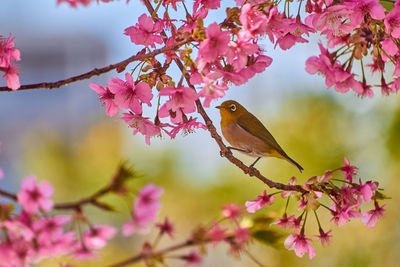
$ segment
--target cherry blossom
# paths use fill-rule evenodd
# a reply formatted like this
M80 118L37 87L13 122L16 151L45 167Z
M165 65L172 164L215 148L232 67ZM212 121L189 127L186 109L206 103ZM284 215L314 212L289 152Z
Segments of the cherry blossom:
M314 247L310 244L311 239L305 237L304 233L300 231L300 234L292 234L287 237L284 243L286 248L289 250L294 250L297 256L299 257L303 257L305 255L304 254L308 253L309 258L311 259L316 256Z
M17 194L18 201L23 207L26 212L31 213L37 213L38 209L42 209L45 211L49 211L53 206L53 202L49 199L53 194L53 189L51 185L46 182L41 182L38 186L36 183L36 177L31 176L24 179L21 187L21 191Z
M116 115L119 111L120 110L117 104L114 103L114 94L107 87L105 88L97 84L93 83L89 84L90 88L97 92L99 95L99 99L102 103L103 107L105 104L106 108L106 114L111 117Z
M119 120L123 120L128 126L134 129L133 135L134 134L135 135L139 132L143 135L145 136L145 140L147 145L150 145L150 137L156 136L160 136L161 132L160 128L146 118L142 117L141 116L129 113L123 113L123 117L119 118Z
M150 101L153 97L153 93L152 95L151 89L147 83L142 82L135 84L132 77L129 73L125 73L126 82L118 78L111 78L107 86L110 92L114 94L114 102L118 107L132 110L136 114L142 114L142 107L141 103L144 103L151 107Z
M129 27L125 29L125 33L123 34L130 36L132 42L138 45L150 46L154 48L156 47L155 43L162 44L163 42L162 37L158 34L161 32L163 25L159 22L154 23L152 18L144 14L139 17L139 22L134 26Z
M253 213L260 209L264 208L265 205L272 205L275 198L275 196L269 195L267 193L265 189L263 192L263 195L258 195L254 201L246 201L245 206L247 207L247 211L250 213Z

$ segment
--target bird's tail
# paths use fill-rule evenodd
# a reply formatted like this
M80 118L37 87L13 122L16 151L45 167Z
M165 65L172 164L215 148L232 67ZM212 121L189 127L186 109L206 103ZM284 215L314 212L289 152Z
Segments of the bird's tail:
M291 158L289 156L285 155L285 159L290 163L293 165L301 172L304 170L302 166L300 165L295 161Z

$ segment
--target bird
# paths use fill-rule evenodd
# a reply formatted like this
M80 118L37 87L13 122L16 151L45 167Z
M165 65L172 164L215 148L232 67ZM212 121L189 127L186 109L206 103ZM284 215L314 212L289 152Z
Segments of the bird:
M223 136L232 147L227 147L231 150L236 150L253 157L257 158L249 167L253 167L259 161L261 157L274 157L286 160L297 168L301 173L303 169L298 163L288 156L275 139L262 123L254 115L249 112L239 103L233 100L227 100L220 105L215 107L220 110L221 120L221 128Z

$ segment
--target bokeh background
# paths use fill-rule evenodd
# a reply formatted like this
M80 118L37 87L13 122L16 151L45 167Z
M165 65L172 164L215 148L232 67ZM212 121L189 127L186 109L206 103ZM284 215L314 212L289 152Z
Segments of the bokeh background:
M95 93L87 86L92 82L106 84L109 78L122 75L114 72L53 90L34 90L0 94L0 137L1 143L0 165L6 176L1 182L1 187L14 192L18 191L21 180L28 175L36 175L38 179L50 181L55 188L55 201L72 201L88 195L108 182L118 165L127 159L142 178L131 183L134 191L148 182L165 188L160 219L167 215L176 225L175 240L162 240L160 247L186 239L196 224L205 224L219 216L221 206L228 202L244 203L262 192L264 185L256 179L249 178L219 155L218 147L206 131L201 130L189 135L179 135L175 140L153 139L151 146L146 146L141 135L134 136L122 122L106 117ZM400 178L400 101L398 95L383 98L378 91L373 99L360 99L352 93L342 94L326 88L322 77L307 74L304 67L307 57L318 54L318 36L311 36L311 42L285 52L264 41L263 46L274 61L267 71L256 76L244 86L230 88L225 98L212 103L213 107L228 99L238 100L263 121L289 155L304 167L305 171L300 175L292 165L276 159L264 159L257 164L264 176L286 183L293 174L301 183L314 175L321 175L326 170L341 166L344 156L360 168L360 176L366 180L375 179L391 198L385 202L387 211L385 219L379 221L374 229L369 229L358 219L339 228L330 224L327 216L320 215L326 229L332 229L334 236L330 246L323 248L315 242L317 256L311 261L306 257L300 259L283 247L284 238L290 233L281 231L282 238L272 245L253 243L250 251L263 263L269 266L399 266L400 258ZM6 36L11 32L16 38L16 47L21 50L20 74L21 84L58 80L123 60L140 50L123 33L124 29L135 24L145 9L138 1L118 1L76 9L64 5L56 6L56 0L3 0L0 4L0 34ZM147 236L116 237L110 247L100 252L100 259L78 263L66 257L45 261L36 266L55 266L62 262L72 262L78 266L103 266L133 254L144 240L153 240L155 232ZM86 209L93 222L112 224L119 227L128 219L134 193L124 198L112 196L104 198L117 208L116 213L106 213L90 208ZM220 245L206 256L203 266L255 266L245 255L239 261L227 256L228 246ZM278 200L276 205L260 211L256 215L278 217L282 214L284 203ZM219 127L219 116L216 110L212 107L207 110L215 124ZM221 18L222 10L210 13L210 20ZM307 232L318 234L312 218ZM169 266L182 266L181 262L172 259ZM244 161L249 164L254 159L238 155Z

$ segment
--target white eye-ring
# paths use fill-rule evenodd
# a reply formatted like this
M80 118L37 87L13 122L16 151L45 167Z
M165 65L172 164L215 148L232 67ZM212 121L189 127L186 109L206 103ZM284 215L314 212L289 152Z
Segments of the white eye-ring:
M230 107L230 109L232 112L236 111L236 105L234 104L233 103Z

